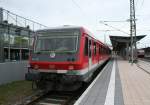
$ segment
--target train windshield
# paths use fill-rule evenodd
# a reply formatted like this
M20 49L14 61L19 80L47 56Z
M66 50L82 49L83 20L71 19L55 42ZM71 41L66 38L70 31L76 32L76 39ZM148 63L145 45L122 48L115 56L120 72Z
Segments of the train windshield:
M55 37L45 36L39 36L36 41L35 48L35 52L47 51L62 52L73 52L77 51L77 45L78 37L76 36L64 36L58 37L60 36Z

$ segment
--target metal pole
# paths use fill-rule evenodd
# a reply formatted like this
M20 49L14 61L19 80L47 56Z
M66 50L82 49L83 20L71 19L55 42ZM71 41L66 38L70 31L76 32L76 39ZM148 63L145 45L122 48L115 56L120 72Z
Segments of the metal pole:
M8 42L9 40L8 45L8 59L10 62L11 58L11 51L10 38L10 28L8 24L8 32L7 33L9 37L9 38Z
M29 28L28 35L29 40L28 45L28 52L29 50L28 55L28 59L30 55L30 49L31 51L30 46L30 42L31 44L30 39L31 41L30 36L31 32Z
M21 30L19 30L19 34L20 40L21 40L19 44L21 45L19 45L20 47L19 51L20 59L21 62L22 58L22 41Z
M11 50L10 41L10 26L8 24L7 30L7 34L9 39L8 40L8 59L10 62L11 58L11 53L10 48ZM5 11L7 12L7 21L9 21L9 11Z
M3 24L2 26L3 20L3 10L4 9L0 8L0 62L4 62L4 43L3 36L4 38L3 34L4 36Z
M17 14L16 17L16 27L17 25L17 21L18 23L17 18Z
M133 44L135 47L135 52L136 50L136 29L135 16L135 11L134 0L130 0L130 30L131 44L131 61L133 64L134 60L134 55ZM133 36L135 36L135 37L133 41Z
M134 27L134 36L135 36L134 40L135 52L135 60L137 60L137 47L136 40L137 42L136 35L136 24L135 11L135 5L134 4L135 4L134 0L133 0L133 15L134 21L133 19L134 25L133 23Z
M106 45L106 33L109 31L107 30L106 29L104 36L104 42Z
M104 35L104 44L106 44L106 32Z

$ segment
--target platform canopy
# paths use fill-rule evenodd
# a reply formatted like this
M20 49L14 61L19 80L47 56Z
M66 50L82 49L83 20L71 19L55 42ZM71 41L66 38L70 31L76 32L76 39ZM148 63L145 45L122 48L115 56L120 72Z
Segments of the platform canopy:
M120 51L120 49L125 48L127 47L127 43L130 47L130 44L131 40L129 36L110 36L110 38L113 48L113 50L118 51ZM141 36L136 36L136 42L140 40L146 36L147 35L139 35ZM135 39L135 37L132 38Z

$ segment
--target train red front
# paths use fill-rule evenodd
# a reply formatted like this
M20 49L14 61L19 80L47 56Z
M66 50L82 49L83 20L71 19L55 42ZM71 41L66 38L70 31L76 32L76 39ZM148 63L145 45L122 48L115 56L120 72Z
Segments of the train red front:
M77 86L82 83L90 81L93 74L95 70L110 58L110 49L105 45L91 36L91 35L92 34L82 27L63 27L59 28L54 28L42 30L37 31L37 35L34 42L34 47L32 52L31 50L31 54L29 62L30 66L29 71L26 75L26 79L34 81L38 87L43 88L48 88L57 87L56 91L57 90L62 90L62 86L67 88L63 89L65 90L69 90L69 86Z

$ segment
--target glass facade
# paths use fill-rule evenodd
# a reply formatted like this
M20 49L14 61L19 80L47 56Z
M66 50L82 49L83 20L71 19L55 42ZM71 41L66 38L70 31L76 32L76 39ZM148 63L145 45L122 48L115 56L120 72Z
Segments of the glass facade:
M33 42L33 38L35 34L35 30L37 30L45 27L47 27L41 24L25 18L17 15L9 11L2 8L0 8L0 62L13 61L23 60L27 60L29 56L29 53L32 49Z
M14 35L6 33L4 33L3 36L4 36L3 39L4 39L3 41L4 45L3 43L4 56L4 60L7 61L12 61L23 60L27 60L29 55L29 49L33 48L32 47L33 39L33 37L31 41L31 37L29 42L29 38L28 35L24 36Z

